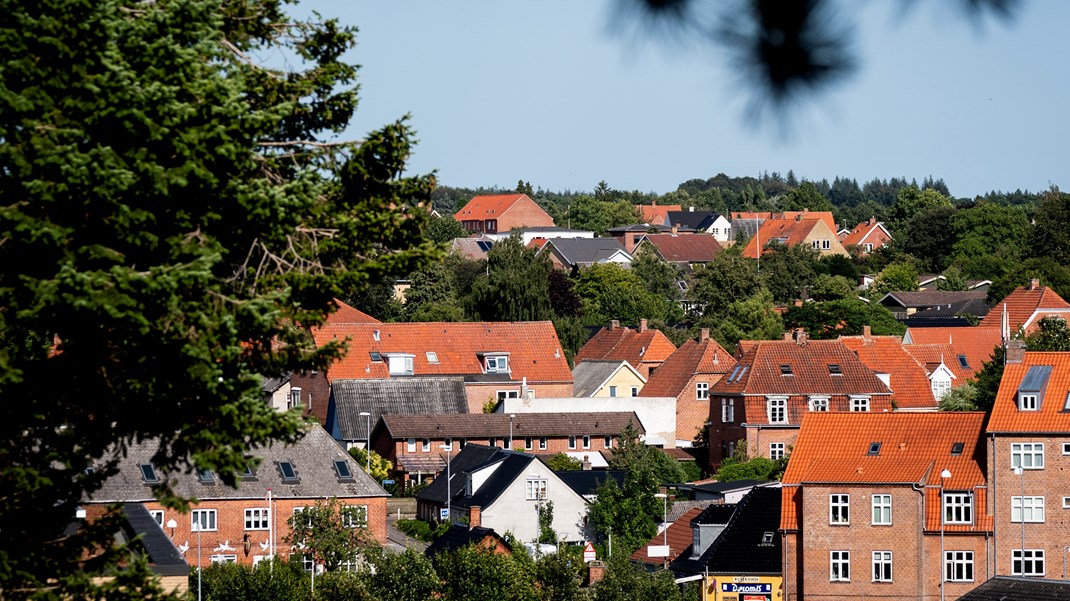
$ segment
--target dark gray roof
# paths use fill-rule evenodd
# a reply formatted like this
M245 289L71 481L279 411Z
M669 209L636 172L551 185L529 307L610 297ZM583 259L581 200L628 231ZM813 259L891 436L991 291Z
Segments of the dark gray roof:
M273 393L275 392L289 381L291 377L291 374L286 374L278 377L266 378L262 384L261 390L267 393Z
M554 472L561 480L578 494L583 496L596 495L597 489L610 479L615 480L619 487L623 487L626 474L626 470L570 470Z
M691 559L690 545L669 567L678 574L700 574L707 570L712 573L729 574L737 573L756 574L782 574L782 540L779 529L782 494L780 488L758 487L746 495L737 505L724 530L703 554L696 560ZM765 543L766 535L770 540Z
M893 307L916 308L921 309L979 299L983 301L987 294L985 291L955 291L927 290L925 291L894 291L887 294L878 301L886 307Z
M764 481L751 479L722 482L712 482L703 484L687 485L679 485L678 487L682 489L699 490L711 493L721 493L759 486L768 483Z
M129 541L140 535L138 543L145 553L153 573L159 576L181 576L189 574L189 565L169 538L144 506L139 503L126 503L122 506L124 517L123 536Z
M1070 598L1070 581L1006 576L995 576L957 599L961 601L1062 601Z
M616 238L551 238L543 248L545 249L552 245L565 262L571 265L586 265L607 259L617 252L621 252L627 254L624 248Z
M579 363L573 368L574 390L573 397L588 397L594 394L602 384L620 368L624 361L587 360Z
M175 492L182 497L209 500L264 497L269 488L277 498L371 497L389 496L333 438L320 425L314 425L294 444L286 445L279 443L254 449L252 455L262 459L251 478L239 478L235 488L225 486L214 473L209 483L202 482L194 470L164 473L155 468L158 478L169 480ZM119 460L119 472L105 481L101 490L94 493L88 502L143 502L155 500L151 485L143 480L140 465L152 463L152 457L158 448L155 440L130 444L126 455ZM277 465L282 462L289 462L296 472L297 480L284 480ZM334 461L344 461L348 467L351 478L339 478Z
M643 232L650 233L668 232L672 230L671 226L659 224L653 224L641 223L615 227L605 230L609 233Z
M382 422L391 439L420 438L475 438L508 437L510 432L510 416L503 413L482 414L453 414L383 415ZM514 438L542 436L555 437L590 435L597 436L620 434L630 422L641 435L645 430L634 412L591 412L587 413L517 413L512 419L512 434Z
M670 225L677 225L698 230L704 230L709 227L717 220L720 215L712 211L670 211L666 213Z
M722 507L734 507L734 505L725 505L710 499L708 500L674 500L669 507L668 516L666 521L671 523L677 521L686 513L690 510L696 508L703 509L704 511L713 506Z
M735 511L736 504L722 504L718 503L708 505L701 514L692 520L692 525L705 524L703 525L714 524L727 524L730 520Z
M983 317L991 310L991 306L987 302L983 296L978 298L972 298L934 306L920 310L910 316L913 318L927 319L968 315Z
M453 524L445 533L434 540L425 551L425 555L430 557L444 551L453 551L472 544L477 544L489 536L495 538L507 548L511 548L507 540L496 533L493 529L484 527L469 528L466 524Z
M337 439L347 441L362 440L367 437L368 418L360 415L361 411L370 413L370 421L373 427L384 414L424 414L428 413L451 414L467 413L468 409L463 379L459 377L453 378L420 378L363 379L341 379L333 381L330 406L325 426Z
M418 499L445 506L447 501L447 491L452 495L451 506L457 508L466 508L474 506L485 508L490 506L515 479L522 475L531 463L537 460L534 455L503 449L474 444L468 444L455 456L451 459L449 466L449 486L445 477L438 477L425 489L416 495ZM498 463L500 464L472 496L465 495L465 486L468 473Z

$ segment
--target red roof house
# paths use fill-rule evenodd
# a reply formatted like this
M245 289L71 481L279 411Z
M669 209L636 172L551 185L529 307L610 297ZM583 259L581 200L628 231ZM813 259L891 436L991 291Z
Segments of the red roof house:
M808 245L823 255L838 254L844 256L849 254L838 240L834 229L829 227L824 219L806 218L801 216L795 219L770 219L761 224L756 233L748 242L742 255L749 258L758 258L771 242L777 242L786 246Z
M953 362L958 365L966 379L972 379L985 363L991 359L994 351L1001 343L999 328L978 326L976 327L938 327L908 328L903 340L904 346L935 344L948 344L953 352L947 356L949 365Z
M671 225L669 220L668 213L682 210L682 205L657 205L655 200L651 205L635 205L638 212L643 223L654 225Z
M854 352L863 363L888 385L893 394L893 403L898 410L935 410L938 404L930 379L930 374L922 363L907 351L899 338L895 336L872 336L867 332L860 336L842 336L838 339L849 349Z
M469 231L488 234L510 231L514 229L526 227L554 227L553 220L538 204L525 194L477 195L453 216Z
M611 321L609 327L598 331L579 351L574 358L576 363L591 360L603 361L607 360L618 361L626 361L645 378L649 378L650 374L662 364L676 349L675 345L659 330L648 328L647 319L641 319L638 327L634 330L620 326L617 320Z
M882 223L871 217L870 219L859 224L842 238L841 242L844 247L857 246L862 253L867 254L888 244L893 241L891 234Z
M983 327L1002 328L1004 311L1007 318L1008 338L1021 330L1028 334L1033 331L1041 318L1050 316L1070 318L1070 304L1048 287L1040 285L1038 279L1034 279L1026 286L1017 288L997 305L991 309L979 325Z
M699 234L682 234L670 233L668 234L649 234L643 237L636 245L637 250L644 247L652 249L658 257L667 262L689 265L709 262L724 249L714 236Z

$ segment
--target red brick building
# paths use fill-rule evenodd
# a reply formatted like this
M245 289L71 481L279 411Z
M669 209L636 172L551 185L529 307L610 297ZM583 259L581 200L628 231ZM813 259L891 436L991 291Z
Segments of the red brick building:
M482 234L492 234L500 232L508 232L514 229L526 227L554 227L553 220L538 204L525 194L477 195L454 215L455 219L461 223L467 231Z
M608 361L626 361L644 377L648 378L677 348L660 330L649 329L647 319L641 319L636 329L621 327L618 320L611 321L608 328L600 329L579 351L574 358L576 363L589 360Z
M871 217L870 219L859 224L840 239L844 248L855 247L863 254L868 254L884 246L892 243L893 239L884 224Z
M872 336L869 331L869 326L865 326L863 336L842 336L838 339L849 349L890 388L894 395L895 406L897 410L936 410L938 402L924 362L920 361L905 348L898 336ZM949 362L952 357L948 355Z
M783 479L781 520L784 548L784 599L941 599L941 586L945 586L943 599L954 600L993 575L992 522L984 473L984 412L932 413L827 413L807 415Z

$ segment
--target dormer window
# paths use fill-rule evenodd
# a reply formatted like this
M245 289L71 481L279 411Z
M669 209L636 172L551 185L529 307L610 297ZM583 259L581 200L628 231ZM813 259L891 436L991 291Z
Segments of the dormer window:
M409 354L392 354L387 356L388 361L389 373L392 376L411 376L414 372L414 356Z
M485 373L509 373L508 359L508 355L485 355Z
M1035 365L1030 366L1017 391L1018 407L1020 411L1038 411L1046 389L1053 367L1049 365Z
M1037 394L1033 393L1019 393L1019 411L1034 411L1038 410Z
M143 481L147 483L157 483L160 481L153 465L148 463L139 465Z

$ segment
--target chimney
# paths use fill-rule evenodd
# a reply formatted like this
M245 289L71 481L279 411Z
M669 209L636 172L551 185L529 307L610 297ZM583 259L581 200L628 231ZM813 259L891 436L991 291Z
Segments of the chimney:
M789 341L793 339L793 336L794 332L792 331L788 331L783 334L783 340L785 341Z
M1035 290L1039 289L1040 285L1039 279L1035 278L1034 278L1030 280L1028 290Z
M709 328L703 328L700 330L699 341L700 343L709 339L710 332Z
M1025 341L1020 340L1010 340L1006 343L1005 358L1005 364L1021 364L1024 360L1024 353L1026 349Z
M469 507L469 526L470 530L481 526L481 506L474 505Z
M671 232L674 236L675 235L678 233L678 227L677 225L673 225L671 228Z
M800 299L796 299L793 303L794 307L802 307L803 305L803 301Z
M648 327L648 320L649 319L643 318L639 320L639 332L643 332L647 331Z
M871 325L863 325L862 332L863 340L865 344L871 344L872 340L871 339Z
M587 585L590 586L598 582L604 577L605 569L605 563L598 560L588 562L588 580Z
M583 460L581 463L581 469L584 471L592 471L592 464L589 459L589 455L584 455Z
M694 212L695 209L694 206L690 206L689 208L689 212Z
M871 226L876 224L876 221L875 216L871 216L871 217L869 220L869 225L871 225Z
M611 320L609 329L611 330L615 330L619 328L619 320Z
M797 345L802 346L807 343L807 333L803 328L799 328L794 331L794 339Z

